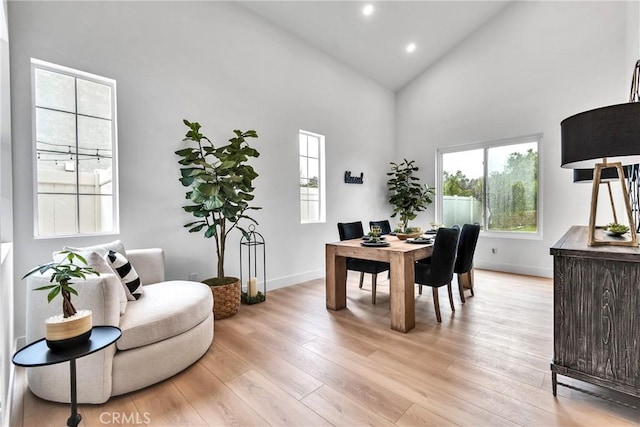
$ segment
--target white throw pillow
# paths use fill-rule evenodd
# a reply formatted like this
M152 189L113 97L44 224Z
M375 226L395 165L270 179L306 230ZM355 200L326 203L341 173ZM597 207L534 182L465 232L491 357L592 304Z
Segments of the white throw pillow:
M119 278L117 274L106 261L104 258L94 251L88 251L72 250L77 254L83 257L87 261L87 265L95 270L102 275L105 274L111 274ZM125 314L128 300L127 297L126 292L121 285L119 281L109 281L110 284L116 284L118 288L119 301L120 307L120 314L121 316ZM66 257L66 255L59 252L53 252L53 262L62 262ZM83 264L76 259L74 259L74 264L82 266Z
M100 257L105 257L107 253L111 250L119 253L123 255L127 255L123 243L119 240L111 242L107 243L85 247L74 247L64 246L63 250L68 250L76 252L90 252L92 251L98 253Z
M120 279L124 288L129 301L134 301L140 298L143 292L143 285L135 269L124 255L115 251L111 250L105 255L105 259L116 273Z

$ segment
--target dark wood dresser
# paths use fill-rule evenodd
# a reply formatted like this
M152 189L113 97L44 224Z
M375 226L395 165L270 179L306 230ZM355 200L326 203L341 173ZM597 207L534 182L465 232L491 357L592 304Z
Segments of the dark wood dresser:
M587 227L574 226L549 250L554 257L554 353L551 365L553 394L556 395L558 374L640 397L640 248L613 246L587 246Z

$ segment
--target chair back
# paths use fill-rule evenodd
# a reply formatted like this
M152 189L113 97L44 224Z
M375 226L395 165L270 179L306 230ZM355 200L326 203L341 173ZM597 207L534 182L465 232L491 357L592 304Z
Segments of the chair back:
M340 240L348 240L358 238L362 238L360 237L364 236L362 221L356 221L358 222L342 223L338 223L338 228Z
M379 226L381 229L381 235L387 235L391 233L391 228L389 220L383 220L379 221L370 221L369 224L370 228L374 226Z
M458 274L465 273L471 270L473 266L473 260L481 226L477 224L464 224L461 231L458 245L457 256L454 268L454 272Z
M439 228L436 235L431 259L429 285L435 286L439 286L450 283L453 276L456 253L459 234L459 230L454 228Z

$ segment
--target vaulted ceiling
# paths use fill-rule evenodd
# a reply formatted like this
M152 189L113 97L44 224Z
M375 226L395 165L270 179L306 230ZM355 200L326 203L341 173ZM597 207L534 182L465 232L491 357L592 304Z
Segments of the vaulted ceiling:
M293 35L325 52L341 62L394 91L398 90L416 77L484 24L509 5L508 1L361 1L239 1L242 5ZM363 12L366 5L372 5L372 12L367 16ZM405 49L411 43L415 44L415 49L411 54Z

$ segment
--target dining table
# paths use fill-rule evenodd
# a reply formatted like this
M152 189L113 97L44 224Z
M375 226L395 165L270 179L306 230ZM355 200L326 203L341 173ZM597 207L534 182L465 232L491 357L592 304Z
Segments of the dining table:
M347 307L347 258L356 258L386 262L390 263L390 313L391 329L406 333L415 327L415 301L414 264L417 260L430 257L433 250L433 244L419 243L413 243L407 240L402 240L392 235L386 235L385 240L389 246L363 246L364 239L352 239L326 244L326 307L330 310L340 310Z

